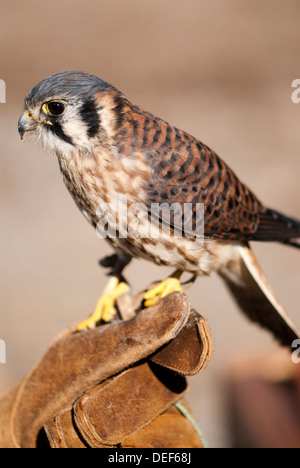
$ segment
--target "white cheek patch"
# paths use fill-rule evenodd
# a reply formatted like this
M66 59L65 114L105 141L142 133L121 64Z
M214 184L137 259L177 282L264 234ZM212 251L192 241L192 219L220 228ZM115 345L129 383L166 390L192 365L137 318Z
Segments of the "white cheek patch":
M61 123L61 127L64 134L71 138L73 143L77 148L81 148L87 150L89 150L91 146L90 140L88 136L88 129L84 122L78 117L73 117L72 119L66 120Z
M72 157L72 152L74 151L74 147L70 144L61 139L60 137L55 134L49 129L45 128L43 124L33 133L39 143L46 149L50 149L56 153L62 153L68 159Z
M33 135L44 148L49 149L57 153L63 154L67 158L71 158L75 148L87 153L91 150L91 142L87 134L87 127L78 116L71 119L60 123L62 132L71 139L73 144L71 144L64 140L60 136L55 134L50 127L46 128L45 124L40 124L35 131Z

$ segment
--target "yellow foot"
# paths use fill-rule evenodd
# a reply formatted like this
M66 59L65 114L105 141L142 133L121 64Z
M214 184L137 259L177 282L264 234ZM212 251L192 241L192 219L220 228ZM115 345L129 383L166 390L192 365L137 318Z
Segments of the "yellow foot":
M172 293L172 292L181 291L183 290L181 286L179 278L173 277L169 277L154 288L146 293L144 297L145 302L144 303L145 307L149 307L155 304L158 300L163 298Z
M108 322L108 321L112 319L116 312L114 305L117 297L129 291L129 286L124 282L119 281L118 277L113 276L109 281L104 291L100 297L96 306L94 313L89 317L85 320L81 322L77 325L77 330L80 331L95 328L96 324L101 320Z

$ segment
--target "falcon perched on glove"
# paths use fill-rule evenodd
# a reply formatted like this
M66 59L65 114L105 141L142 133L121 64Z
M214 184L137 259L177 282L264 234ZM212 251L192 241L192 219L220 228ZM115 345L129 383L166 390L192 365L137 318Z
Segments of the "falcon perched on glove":
M96 76L76 71L68 71L50 76L31 89L25 100L25 110L19 120L19 132L22 138L28 132L56 153L64 181L79 208L92 225L98 227L100 217L106 212L108 225L106 237L117 253L102 263L112 268L110 281L99 300L94 314L79 325L78 329L92 328L99 320L110 320L114 314L116 297L128 289L121 272L133 257L147 259L159 265L165 265L175 268L175 273L145 294L145 307L150 306L166 295L181 289L180 276L185 271L191 273L193 277L210 274L215 271L223 278L242 309L250 319L269 329L282 344L290 346L299 335L294 326L277 300L262 273L249 246L248 241L276 241L300 248L300 222L265 207L251 191L239 180L235 174L212 150L192 136L133 104L116 88ZM128 213L135 204L143 206L145 212L136 224L129 221L131 229L121 235L121 216L118 210L120 197L126 197ZM189 227L182 223L183 210L177 209L187 205L190 209L183 215ZM175 206L167 220L164 209ZM152 206L163 207L153 216ZM195 225L202 227L198 232Z

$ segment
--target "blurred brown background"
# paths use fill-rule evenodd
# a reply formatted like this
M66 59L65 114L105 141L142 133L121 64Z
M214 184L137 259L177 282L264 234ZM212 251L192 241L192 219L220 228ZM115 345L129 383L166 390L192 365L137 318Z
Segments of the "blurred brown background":
M0 364L0 391L6 390L28 372L45 350L50 340L65 327L84 318L91 312L106 281L105 273L98 267L97 260L110 252L110 247L97 238L94 231L80 214L63 184L55 157L26 141L21 143L16 128L25 95L32 86L48 75L68 69L83 70L98 75L124 92L129 99L197 137L216 150L266 204L300 218L299 183L300 166L299 149L300 105L291 103L292 81L300 76L300 2L296 0L108 0L53 0L49 2L0 0L1 41L0 79L6 80L7 104L0 104L0 159L1 261L0 336L7 344L7 364ZM230 444L225 419L223 376L229 363L241 354L277 352L278 347L267 334L245 320L216 276L200 280L188 291L192 303L209 321L215 347L212 362L204 373L191 379L189 399L211 447L224 447ZM260 262L277 295L300 328L299 292L300 253L281 245L254 245ZM152 280L165 277L168 271L137 260L128 268L127 276L137 290Z

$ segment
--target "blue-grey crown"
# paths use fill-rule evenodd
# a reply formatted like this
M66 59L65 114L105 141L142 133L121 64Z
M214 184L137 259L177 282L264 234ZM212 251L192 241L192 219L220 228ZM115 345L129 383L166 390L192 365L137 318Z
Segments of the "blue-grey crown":
M95 93L109 89L115 89L113 86L96 76L84 72L74 71L67 71L55 74L54 74L44 79L30 90L25 100L25 104L33 106L48 99L53 96L61 95L61 96L87 99L95 94Z

